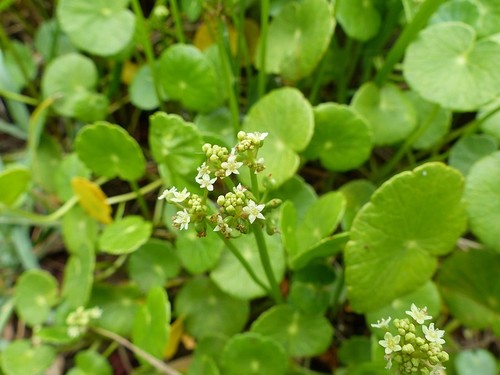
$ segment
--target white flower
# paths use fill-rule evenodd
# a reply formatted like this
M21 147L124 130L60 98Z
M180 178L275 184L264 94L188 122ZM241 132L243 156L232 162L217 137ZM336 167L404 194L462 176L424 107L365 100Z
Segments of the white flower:
M441 365L443 364L439 363L432 368L430 375L440 375L444 374L444 370L447 368Z
M424 324L424 321L432 319L432 317L431 316L427 314L427 306L422 309L417 308L415 304L412 303L410 311L406 311L406 314L410 315L418 324Z
M95 307L88 310L89 312L89 316L93 319L97 319L101 317L102 313L102 309L98 307Z
M377 320L377 323L371 324L372 327L379 328L388 328L388 325L392 318L390 317L386 318L388 319L383 319Z
M243 207L243 212L244 212L248 215L248 219L252 224L257 218L260 219L265 219L265 218L261 212L264 209L265 205L263 204L257 205L253 200L249 200L247 206Z
M178 203L182 202L190 196L190 191L189 193L185 187L181 192L174 192L174 198L169 199L173 202L178 202Z
M386 363L385 369L389 370L390 369L392 368L392 359L390 355L386 355L385 358L387 361L387 365Z
M204 176L208 176L209 179L210 169L206 164L205 161L201 166L197 168L198 173L196 177L195 176L195 180L197 183L201 183L201 182L204 177Z
M211 180L210 175L206 174L205 174L201 177L202 178L196 181L199 183L201 188L205 188L209 191L213 191L214 189L213 185L217 179L216 177L212 179Z
M221 162L221 166L225 171L225 175L228 176L233 173L234 174L239 174L238 168L239 168L244 164L241 162L237 162L236 159L236 155L232 154L230 154L226 162Z
M379 340L379 344L383 347L385 348L385 354L391 354L392 352L401 351L402 347L399 344L400 339L400 335L392 336L391 332L386 332L384 336L384 340Z
M173 222L178 225L180 226L180 230L186 229L187 231L190 220L190 216L186 209L182 210L184 211L178 211L174 217L174 218Z
M233 191L234 193L243 192L247 191L247 189L239 183L236 187L233 187Z
M264 140L268 135L268 132L264 132L262 133L258 132L255 132L251 133L247 133L247 139L251 140L252 142L257 143Z
M444 330L440 330L434 327L434 323L430 323L429 327L425 326L426 325L422 326L422 330L426 338L429 342L434 342L440 344L444 344L446 340L442 339L442 338L445 332Z
M223 218L219 215L218 217L217 215L217 224L215 228L214 227L214 231L220 231L225 234L229 234L232 232L232 228L231 228L224 222Z
M172 195L173 195L177 192L177 188L175 186L169 189L165 190L164 191L158 198L159 199L165 199L168 201Z
M75 338L79 336L85 332L86 330L86 328L85 327L75 326L69 326L67 332L68 336L72 338Z

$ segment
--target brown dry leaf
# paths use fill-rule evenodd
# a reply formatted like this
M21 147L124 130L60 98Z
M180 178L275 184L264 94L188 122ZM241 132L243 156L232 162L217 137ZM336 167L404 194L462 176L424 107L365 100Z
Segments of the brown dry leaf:
M72 188L74 192L79 199L79 202L83 209L92 217L102 223L107 224L112 222L111 212L112 212L111 206L106 201L106 196L99 186L91 181L81 177L74 177L71 181Z

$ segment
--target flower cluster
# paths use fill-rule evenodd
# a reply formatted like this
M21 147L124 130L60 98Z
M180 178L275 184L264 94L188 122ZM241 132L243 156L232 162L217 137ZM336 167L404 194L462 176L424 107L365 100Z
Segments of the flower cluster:
M91 320L99 318L102 314L102 310L97 307L86 309L82 306L80 306L74 311L69 314L66 319L66 323L68 326L68 335L73 338L80 336L86 332L89 324Z
M440 375L445 368L442 363L448 361L449 357L448 353L444 351L442 346L445 342L443 336L445 332L436 328L433 323L425 326L425 320L430 320L433 318L428 315L426 307L419 309L412 303L411 309L405 312L412 318L398 319L393 320L393 324L396 329L398 334L394 335L389 331L389 324L392 320L391 317L379 321L371 326L377 328L382 328L386 330L384 338L378 342L384 349L387 362L386 368L390 369L394 362L400 373L407 374Z
M208 193L214 191L214 187L218 180L226 179L232 175L240 175L240 168L247 166L252 173L259 173L265 169L264 159L256 157L268 133L248 133L241 131L237 134L238 142L231 150L222 146L207 143L203 145L202 149L207 159L197 168L195 180L206 193L202 196L191 194L185 187L181 192L175 187L165 190L158 198L176 205L179 209L173 217L173 226L180 230L187 229L190 224L195 224L200 235L204 235L206 220L214 226L214 231L218 231L228 238L233 237L233 228L242 233L248 232L248 226L258 220L266 220L263 214L266 204L258 204L253 194L240 184L233 188L224 195L220 195L216 200L220 210L215 214L209 215L209 209L206 201ZM231 181L228 186L234 186Z

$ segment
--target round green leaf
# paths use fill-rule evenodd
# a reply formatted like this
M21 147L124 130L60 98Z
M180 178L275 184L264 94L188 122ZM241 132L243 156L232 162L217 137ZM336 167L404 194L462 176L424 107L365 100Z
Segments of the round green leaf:
M210 113L198 115L195 119L195 123L205 141L212 144L216 144L230 148L235 143L234 134L235 125L233 124L231 114L228 108L222 107Z
M15 166L0 172L0 203L8 206L12 206L18 199L22 194L26 192L31 179L31 175L30 171L26 168L21 166Z
M71 186L71 182L72 178L77 177L81 177L89 179L90 175L90 171L80 160L77 155L73 153L67 156L59 165L55 174L55 185L57 194L62 200L66 201L71 198L74 194L73 190Z
M56 303L58 291L57 288L57 280L51 274L43 270L33 269L23 273L17 281L14 294L15 307L17 312L24 321L30 325L35 325L43 323L48 318L52 306Z
M16 92L20 91L28 82L30 80L34 78L37 70L35 61L32 52L28 46L12 39L10 42L12 50L4 51L0 50L0 88ZM23 67L20 66L19 62L23 63Z
M96 243L98 230L98 226L97 221L85 213L83 209L78 206L75 206L65 214L62 220L62 236L67 249L72 254L78 254L82 245L91 244L92 246Z
M158 112L150 117L149 138L149 142L153 157L158 163L166 165L172 174L185 175L192 172L194 181L194 172L201 163L203 155L201 150L203 143L200 135L195 127L190 123L185 122L179 115L168 115L163 112Z
M211 272L210 277L221 290L232 296L243 299L250 299L265 296L266 292L252 279L238 260L230 251L226 249L221 258L216 268ZM241 236L240 238L231 240L233 244L250 265L252 269L264 284L269 285L253 236ZM285 261L284 254L279 235L265 236L266 243L272 269L276 279L278 282L283 278L285 270Z
M474 350L466 350L459 352L455 358L455 367L458 375L475 375L479 374L484 375L493 375L498 374L498 367L495 356L485 349L478 349Z
M232 337L227 343L222 354L223 372L228 375L267 375L284 374L287 367L287 357L282 347L272 339L253 332L246 332Z
M79 249L69 257L65 267L63 288L62 289L62 295L66 300L68 306L74 309L80 306L85 306L89 300L93 282L93 274L95 266L95 255L94 250L88 243L79 247Z
M113 370L111 366L105 358L97 352L91 349L87 350L78 352L75 358L75 363L80 375L113 375Z
M498 187L500 186L500 152L497 152L485 157L473 165L467 177L464 195L470 226L473 233L486 245L497 251L500 251L500 239L498 235L500 228L500 191Z
M165 91L169 98L180 101L186 108L202 112L208 112L218 107L222 104L222 97L217 89L218 85L215 71L208 58L193 45L175 44L164 51L160 58L160 81Z
M259 156L264 158L266 169L261 175L271 175L278 186L295 174L299 165L299 157L296 153L305 149L311 139L314 128L313 112L309 103L304 97L301 92L293 88L281 88L271 92L258 101L250 110L243 123L243 130L249 132L269 132L268 136L264 141L264 145L259 151Z
M423 149L430 149L440 141L448 133L451 123L451 111L445 109L434 103L431 103L425 100L416 93L412 91L406 93L416 110L418 128L426 128L423 132L412 145L413 148L418 150Z
M223 248L223 244L219 237L212 231L208 231L206 236L202 238L198 237L195 231L179 231L176 242L177 254L184 268L186 268L190 273L195 274L203 273L215 267L220 257Z
M320 354L327 349L333 338L333 329L328 320L324 317L320 315L315 315L305 314L288 305L278 305L271 308L261 315L257 319L251 326L251 331L256 332L269 337L280 343L289 356L304 357L312 356Z
M34 43L36 48L43 56L46 61L49 61L53 58L68 53L72 53L77 51L75 47L71 43L67 35L61 30L55 19L49 19L51 20L44 21L36 31Z
M136 251L129 256L128 263L128 272L132 280L136 282L139 288L145 292L156 286L163 286L168 279L177 275L180 270L180 264L176 253L171 243L156 239L150 239Z
M249 302L231 297L219 290L210 280L203 278L195 278L186 283L177 296L175 303L175 311L178 316L185 316L185 327L188 333L198 339L209 334L219 333L231 336L239 332L243 328L247 321L249 314Z
M125 48L131 40L135 29L135 18L133 13L127 9L128 0L116 0L110 1L100 0L96 1L78 0L62 0L58 2L57 11L57 17L62 28L68 35L74 44L79 48L90 53L102 56L108 56L116 54Z
M326 0L310 0L301 2L287 2L280 12L272 21L267 34L265 64L265 72L281 74L287 80L296 81L309 75L317 65L326 51L332 35L335 24L331 7ZM259 69L264 69L261 65L261 50L262 40L259 40L255 61Z
M447 306L455 318L459 320L467 327L478 329L492 329L496 335L500 337L500 297L498 291L500 287L500 281L498 277L498 270L500 266L500 254L482 250L466 252L457 252L443 262L438 278L438 284Z
M476 42L476 33L473 28L465 24L457 22L449 22L434 25L427 28L420 33L418 38L407 48L404 64L404 75L411 87L427 100L438 103L443 107L459 111L470 111L475 110L496 97L500 92L500 72L496 63L500 60L500 44L491 40L484 39Z
M79 132L75 141L75 146L78 156L88 168L99 175L111 178L118 176L123 179L131 181L137 180L144 174L145 168L145 159L139 144L120 126L102 121L93 124L84 126Z
M58 169L62 159L63 159L63 153L61 145L58 140L44 133L42 133L38 147L36 151L36 156L32 161L32 173L33 181L47 192L54 193L56 190L56 185L54 176L54 172Z
M56 58L48 65L43 75L41 84L44 97L53 96L56 100L53 107L56 112L61 115L70 117L75 115L75 107L85 93L93 91L97 82L97 70L92 60L82 55L75 53L69 53Z
M369 201L371 196L376 189L376 186L371 181L365 180L353 180L342 186L339 191L343 193L346 199L346 203L345 212L341 222L342 228L347 231L350 230L353 221L359 210Z
M386 83L383 87L379 87L374 83L370 82L362 85L353 97L351 105L358 113L365 117L372 129L374 144L378 146L393 144L403 140L412 132L416 125L417 119L415 110L412 104L402 91L395 84Z
M136 73L129 87L129 93L132 104L141 109L150 110L157 108L160 105L156 92L153 79L149 65L142 65ZM166 100L167 96L160 89L160 95L162 100Z
M374 37L377 33L379 29L381 21L380 15L373 3L373 0L339 0L336 5L337 6L336 15L339 22L343 29L349 37L362 41L368 40Z
M297 220L302 220L309 207L316 201L317 197L315 190L298 175L294 176L288 180L277 189L272 191L268 198L277 198L283 201L288 200L292 202L296 210Z
M108 98L103 94L92 92L87 91L83 91L75 95L73 105L73 113L74 117L86 123L93 122L104 119L106 117L109 104Z
M492 137L482 134L481 135L475 134L461 139L451 147L449 158L449 165L461 171L464 176L468 174L471 167L479 160L485 156L497 151L497 143Z
M496 0L474 0L479 9L480 16L478 21L477 28L478 34L481 36L488 36L500 33L500 3Z
M3 351L1 357L3 370L8 375L38 375L48 368L56 358L56 352L52 347L43 345L32 347L30 342L27 340L19 340L11 342Z
M477 26L480 16L480 11L474 0L452 0L454 1L449 1L442 4L431 18L429 22L431 24L446 22L462 22L473 27Z
M107 253L118 255L131 253L131 252L135 251L148 240L152 232L152 224L146 221L140 216L128 216L107 226L102 233L98 242L101 250Z
M68 326L53 326L45 327L47 326L37 329L35 336L33 337L43 343L57 345L65 345L69 344L74 343L75 339L74 337L69 336L68 331Z
M201 375L199 374L208 375L220 375L220 372L215 362L211 357L204 355L196 355L190 364L187 375Z
M332 103L325 103L315 107L314 112L315 127L313 136L306 152L307 157L312 158L319 158L324 167L333 171L345 171L357 168L365 162L370 155L372 144L372 132L364 118L363 118L350 108L346 106Z
M369 337L359 336L352 336L345 340L342 340L340 348L338 352L338 356L341 363L345 365L355 366L361 363L366 363L371 361L371 343ZM360 373L360 375L364 373Z
M372 311L385 305L393 300L414 290L429 280L437 266L437 256L445 254L453 249L457 240L464 230L466 223L465 211L461 202L462 195L463 179L459 172L441 163L427 163L412 171L402 172L386 182L372 195L370 202L360 210L351 227L351 239L345 248L346 281L349 298L355 311Z

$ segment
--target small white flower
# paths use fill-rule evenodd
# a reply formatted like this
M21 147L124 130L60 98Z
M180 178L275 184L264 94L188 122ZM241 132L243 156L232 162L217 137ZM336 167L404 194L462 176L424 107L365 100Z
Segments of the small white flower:
M261 212L264 209L265 205L263 204L257 205L253 200L249 200L247 206L243 207L243 212L247 214L248 215L248 219L252 224L258 217L258 219L262 219L264 220L265 218Z
M417 308L415 304L412 303L410 311L406 311L406 314L410 315L418 324L424 324L424 321L432 319L432 317L431 316L427 314L427 306L422 309Z
M439 363L432 368L430 375L440 375L444 374L444 370L447 368L441 365L443 364Z
M102 309L98 307L94 307L94 308L88 310L89 312L90 317L93 319L97 319L101 317L102 313Z
M262 133L258 132L254 132L252 133L247 133L247 139L249 139L253 142L258 143L259 141L263 141L268 135L268 132L264 132Z
M210 175L206 174L204 174L201 178L201 179L197 181L200 185L201 188L205 188L209 191L213 191L214 189L213 185L217 179L216 177L212 179L211 180Z
M239 173L238 169L244 164L241 162L237 162L236 159L236 155L232 154L230 154L226 162L221 162L221 166L225 171L225 175L228 176L232 174L239 174Z
M76 326L70 326L69 328L68 326L67 332L68 336L72 338L75 338L79 336L84 333L86 329L84 327Z
M233 192L235 193L239 192L243 192L247 191L247 188L241 185L241 183L240 183L235 187L233 188Z
M164 190L164 192L157 198L160 199L158 200L165 199L168 201L172 195L173 195L177 192L177 188L175 186L169 189Z
M390 317L386 318L388 319L383 319L377 320L377 323L371 324L372 327L377 328L389 328L388 325L392 318Z
M215 228L214 227L214 231L220 231L225 234L229 234L232 232L232 228L229 227L224 221L222 217L218 215L217 220L217 224Z
M429 327L425 326L426 325L422 326L422 330L426 338L429 342L434 342L440 344L444 344L446 340L442 339L442 338L445 332L444 330L440 330L434 327L434 323L430 323Z
M186 209L182 210L184 211L178 211L174 217L174 218L173 222L178 225L179 225L180 230L186 229L187 231L190 220L190 216Z
M386 355L385 358L387 361L387 365L386 363L385 369L387 369L388 370L392 368L392 357L390 355Z
M204 177L204 176L208 176L209 177L210 172L210 168L207 166L205 162L203 162L203 164L199 167L197 169L198 173L196 177L195 176L195 181L198 183L200 183Z
M384 340L379 340L379 344L383 347L385 348L385 354L391 354L392 352L401 351L402 349L403 348L399 345L400 339L400 335L392 336L391 332L386 332L384 336Z
M181 192L174 192L174 198L169 199L173 202L177 202L178 203L182 202L190 196L190 191L189 193L185 187Z

